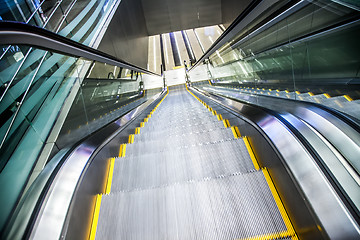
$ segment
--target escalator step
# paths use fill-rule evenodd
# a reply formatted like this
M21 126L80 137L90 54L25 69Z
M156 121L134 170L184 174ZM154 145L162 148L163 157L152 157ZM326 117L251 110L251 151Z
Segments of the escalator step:
M164 186L194 180L199 180L207 178L214 178L235 173L245 173L251 171L255 171L255 169L243 140L239 139L215 144L201 145L194 147L171 149L167 148L164 152L148 152L144 149L140 152L135 152L130 143L127 148L127 157L116 159L115 163L112 188L112 192L121 191L128 191L134 189L140 189L152 187Z
M262 171L245 174L235 175L227 177L173 185L165 187L144 189L127 192L121 192L103 196L101 205L98 225L95 239L219 239L235 239L262 236L266 234L277 236L276 233L287 231L286 227L262 172Z
M205 122L201 120L199 121L188 123L182 122L175 125L161 126L155 125L157 124L150 125L150 123L146 123L144 128L140 129L142 133L150 133L153 131L158 131L160 135L161 133L165 134L169 132L171 132L171 134L177 134L182 133L189 132L201 129L206 129L223 128L224 126L222 121L217 121Z
M191 142L195 141L199 143L205 142L211 139L217 140L226 139L230 139L234 138L230 128L225 128L222 123L222 126L217 128L205 128L197 126L192 128L185 128L180 131L175 132L171 131L158 131L154 130L146 132L135 136L135 142L148 141L156 141L158 140L169 141L167 140L176 142L179 141L179 138L188 141L186 142ZM195 140L189 140L193 138Z

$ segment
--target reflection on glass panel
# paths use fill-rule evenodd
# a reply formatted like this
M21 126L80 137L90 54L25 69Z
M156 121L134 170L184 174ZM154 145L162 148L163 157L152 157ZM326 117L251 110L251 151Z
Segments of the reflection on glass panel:
M78 59L42 50L31 48L27 46L19 46L14 49L18 52L27 50L29 54L25 55L21 60L21 64L11 63L12 60L6 56L1 61L5 63L0 75L2 80L0 110L0 139L1 143L0 150L0 169L2 176L8 176L5 178L0 178L0 184L3 186L8 185L4 182L13 182L13 188L6 190L4 195L8 198L0 198L0 204L7 206L5 210L1 212L0 225L1 227L17 200L26 183L30 173L35 166L36 160L47 139L63 105L66 98L76 82L78 78L77 71L74 71L74 67L83 65L83 61L78 61ZM14 69L18 74L14 75Z
M144 91L143 75L137 72L124 68L98 62L93 62L92 66L90 67L86 77L82 82L81 86L65 121L63 125L56 145L61 148L73 144L86 136L118 118L147 100L155 94L161 91L161 88L150 91Z
M208 76L209 81L199 74L190 73L192 84L208 92L219 94L281 113L291 114L302 121L325 139L326 143L330 145L339 151L339 163L351 166L346 170L352 174L347 181L342 174L337 174L333 163L328 162L327 156L323 158L324 163L330 170L354 205L359 208L357 197L352 191L349 183L358 177L357 158L352 158L351 154L355 154L359 146L349 147L349 156L342 149L343 142L339 143L326 136L326 130L321 131L319 126L328 121L330 115L322 115L314 109L322 109L342 117L339 124L351 128L345 121L360 123L360 46L358 42L360 38L360 8L354 3L359 1L342 1L318 0L316 1L295 1L279 8L277 4L261 13L260 19L250 23L237 33L231 32L234 37L212 54L199 69ZM312 117L316 118L320 115L323 119L316 123L309 121ZM295 101L304 101L316 104L301 104ZM306 109L307 113L302 115L300 108ZM304 116L313 111L314 115ZM343 135L351 136L350 131ZM305 134L300 130L300 134Z
M30 8L25 0L11 1L6 0L0 2L0 15L2 19L2 20L6 20L24 22L28 19L32 12Z
M249 88L248 92L252 94L263 94L279 96L299 100L310 101L325 104L341 111L349 113L341 104L333 104L326 98L347 95L339 102L360 98L359 83L359 58L360 48L356 41L359 37L359 12L353 8L331 1L323 1L301 2L279 13L262 16L264 20L262 25L249 24L253 28L247 28L240 33L210 56L207 65L209 76L214 84L239 88ZM275 89L280 92L276 95L265 91L267 89ZM350 113L355 117L360 118L359 113ZM312 96L325 94L325 98ZM274 12L268 9L269 13Z

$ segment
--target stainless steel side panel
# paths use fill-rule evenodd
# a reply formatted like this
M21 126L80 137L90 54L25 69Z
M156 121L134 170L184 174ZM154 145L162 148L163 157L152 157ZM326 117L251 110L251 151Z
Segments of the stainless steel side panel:
M324 230L331 239L358 239L360 235L359 227L350 214L343 203L310 154L289 129L280 120L261 109L225 98L215 95L211 95L202 92L216 102L244 116L244 118L265 134L273 144L283 158L285 164L288 170L293 176L304 195L307 201L313 210Z
M109 141L120 132L125 124L136 117L157 98L162 94L157 94L145 103L130 112L113 123L86 140L76 148L70 156L69 156L61 167L54 179L51 186L44 199L42 206L30 235L30 239L42 239L46 240L53 239L60 239L61 235L61 231L70 205L72 199L79 181L83 173L88 165L92 155L102 146Z

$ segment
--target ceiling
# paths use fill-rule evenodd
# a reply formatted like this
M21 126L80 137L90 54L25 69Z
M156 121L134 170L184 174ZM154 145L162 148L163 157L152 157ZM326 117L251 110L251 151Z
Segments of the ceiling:
M153 35L177 31L181 30L201 27L219 24L222 24L222 15L221 6L222 0L141 0L148 34Z

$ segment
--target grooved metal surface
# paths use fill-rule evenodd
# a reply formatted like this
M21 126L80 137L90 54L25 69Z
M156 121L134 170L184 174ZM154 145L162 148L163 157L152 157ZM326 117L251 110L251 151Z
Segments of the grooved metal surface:
M99 222L96 239L236 239L283 231L286 229L270 191L266 186L266 181L261 171L245 174L233 175L226 177L172 185L165 187L136 190L129 192L117 192L103 196Z
M134 138L134 143L127 145L125 157L117 158L115 162L111 191L110 195L103 195L96 235L96 239L235 239L276 234L287 230L279 210L262 171L256 171L243 140L235 139L230 128L225 128L222 122L185 90L171 91Z

